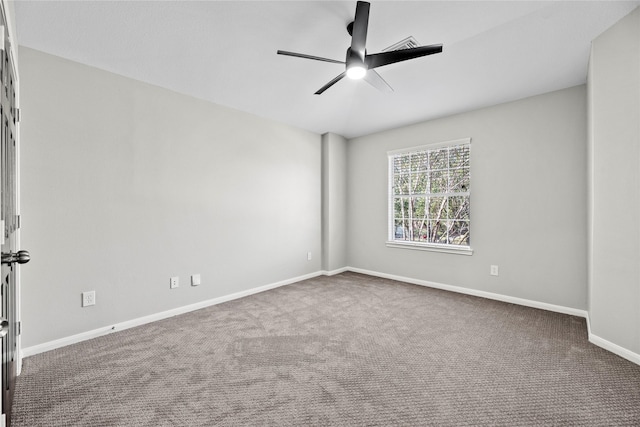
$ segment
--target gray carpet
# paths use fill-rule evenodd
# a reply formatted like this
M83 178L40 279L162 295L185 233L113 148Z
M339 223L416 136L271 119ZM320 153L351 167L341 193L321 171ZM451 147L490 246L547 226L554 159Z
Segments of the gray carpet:
M640 426L640 367L587 342L585 319L351 273L320 277L27 358L18 381L13 410L13 426L474 426Z

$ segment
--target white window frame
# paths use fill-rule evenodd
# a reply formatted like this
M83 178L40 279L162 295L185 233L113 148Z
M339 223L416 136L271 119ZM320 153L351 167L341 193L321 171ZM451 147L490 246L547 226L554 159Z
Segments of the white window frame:
M395 248L421 250L464 255L473 255L473 249L468 245L461 245L395 240L394 189L394 181L393 158L399 155L417 152L435 150L448 147L460 145L468 145L471 150L471 138L463 138L455 140L433 143L420 146L390 151L387 152L388 156L388 237L386 247ZM471 197L470 188L465 194ZM471 215L469 219L469 224L471 224Z

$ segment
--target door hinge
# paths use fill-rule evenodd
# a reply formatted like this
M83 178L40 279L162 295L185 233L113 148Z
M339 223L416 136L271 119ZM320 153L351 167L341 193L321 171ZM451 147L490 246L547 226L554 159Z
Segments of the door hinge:
M19 229L21 226L21 216L19 215L14 216L16 217L16 229Z
M21 321L18 321L16 324L17 334L15 335L21 335Z
M15 114L16 122L20 122L21 118L20 112L20 108L15 108Z

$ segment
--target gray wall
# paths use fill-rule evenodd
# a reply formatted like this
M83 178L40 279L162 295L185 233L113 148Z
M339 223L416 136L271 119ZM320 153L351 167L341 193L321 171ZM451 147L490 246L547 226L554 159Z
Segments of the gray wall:
M319 271L321 263L321 136L178 94L26 48L19 49L22 96L22 177L23 247L31 251L32 261L23 269L22 292L23 348L158 312ZM96 290L97 306L80 308L81 291ZM203 284L198 287L189 286L189 275L200 272ZM169 290L169 276L180 276L180 288ZM308 262L306 252L312 252L314 258Z
M590 253L589 296L590 325L592 334L640 355L640 9L637 9L593 41L588 79L590 128L589 137L590 170L589 177L589 231Z
M322 270L329 272L336 271L347 266L347 255L346 250L347 246L346 235L347 193L346 189L347 185L347 140L339 135L328 133L322 136L322 249L323 253L322 260Z
M351 267L495 293L578 309L587 308L586 194L586 140L587 118L585 85L518 101L350 140L348 147L348 262ZM475 253L471 256L439 253L386 247L388 206L387 151L471 136L471 246ZM499 265L500 276L489 276L490 264Z

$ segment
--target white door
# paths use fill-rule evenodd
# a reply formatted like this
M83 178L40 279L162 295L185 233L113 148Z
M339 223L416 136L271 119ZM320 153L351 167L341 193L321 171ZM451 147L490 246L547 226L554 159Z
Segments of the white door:
M17 134L18 112L16 102L16 78L14 61L10 45L4 4L3 2L0 17L0 48L2 48L0 70L0 235L1 251L0 288L1 299L0 308L0 338L2 350L2 390L0 394L2 401L2 415L0 419L9 427L12 401L18 362L18 347L17 338L20 332L20 327L17 316L18 302L17 272L18 265L29 261L29 252L17 250L19 221L18 211L17 156Z

